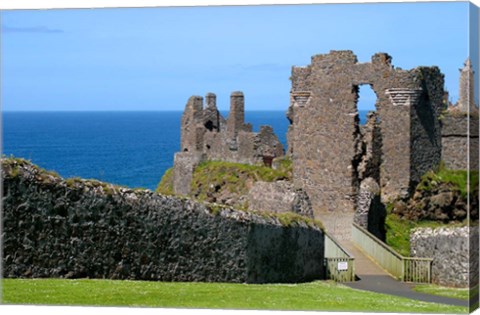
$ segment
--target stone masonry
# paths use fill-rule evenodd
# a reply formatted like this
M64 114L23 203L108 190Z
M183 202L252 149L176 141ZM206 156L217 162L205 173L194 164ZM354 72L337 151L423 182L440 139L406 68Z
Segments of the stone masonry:
M478 242L476 247L469 247L470 240L474 239L478 239L478 226L476 227L443 227L434 229L430 228L419 228L414 230L410 237L411 251L412 257L428 257L433 258L432 269L432 282L440 285L460 287L468 287L470 279L472 286L478 283ZM471 260L471 256L477 258ZM470 272L472 270L477 272Z
M477 109L475 105L474 98L474 73L470 58L467 58L462 69L460 69L459 92L459 99L456 106L460 112L471 112Z
M474 72L469 58L467 59L462 70L460 68L459 99L456 105L449 104L448 110L441 121L442 125L442 159L445 163L446 167L453 169L463 169L478 170L479 166L479 112L474 100Z
M252 125L244 122L244 96L242 92L232 92L230 99L230 111L227 121L221 116L216 106L216 96L212 93L206 94L207 106L203 107L203 98L199 96L192 96L188 101L182 117L181 128L181 152L176 153L174 161L174 191L178 194L188 194L190 190L190 184L193 170L201 162L207 160L216 160L248 164L262 164L284 155L284 150L281 143L270 126L261 126L260 132L252 132Z
M443 108L443 75L437 67L419 67L409 71L392 67L390 55L382 53L375 54L370 63L358 63L357 58L351 51L332 51L328 54L313 56L311 64L305 67L292 67L292 79L291 100L287 116L291 123L288 133L288 152L293 162L293 178L295 186L305 190L312 201L315 217L323 221L328 230L339 239L349 239L361 181L360 172L378 174L382 201L409 196L422 174L440 163L441 145L439 118ZM377 151L377 169L364 170L367 145L359 125L357 105L358 87L368 83L377 95L376 107L377 125L373 127L376 146L369 149Z
M307 194L301 189L295 190L292 183L288 181L264 182L258 180L249 191L248 196L248 201L249 209L254 211L280 213L293 212L308 217L313 217L313 212L310 200Z
M324 250L324 233L320 228L301 220L293 222L287 226L274 216L261 216L229 208L161 195L147 190L134 190L92 180L72 179L65 180L24 160L2 159L3 251L3 265L2 276L9 278L77 278L124 279L158 281L189 281L255 283L301 282L324 278L323 256Z
M379 53L372 56L371 62L359 63L352 51L331 51L330 53L312 56L310 65L303 67L292 67L290 105L286 114L290 124L287 135L288 148L285 152L293 162L293 191L302 190L311 202L314 217L321 220L329 231L340 240L350 239L352 221L366 227L380 238L384 237L383 221L385 214L384 204L389 201L410 198L423 173L437 167L443 158L448 168L468 168L467 153L470 149L470 169L478 169L478 111L473 103L473 70L468 59L460 73L460 97L458 105L447 107L444 77L438 67L419 67L409 70L394 68L389 54ZM283 155L283 149L271 127L265 126L257 133L253 133L251 125L244 122L244 94L234 91L231 95L229 116L226 121L217 111L215 94L210 93L206 95L207 106L203 109L203 97L193 96L189 99L182 120L181 152L175 155L174 189L178 194L189 194L192 169L205 160L217 160L253 164L261 164ZM368 113L366 125L360 126L357 105L360 85L370 85L377 97L376 111ZM274 184L265 187L259 184L258 191L270 192L269 197L282 195L283 186ZM270 209L265 194L252 192L259 201L249 200L253 206ZM291 201L282 203L282 209L291 209Z
M357 207L354 216L354 222L367 230L381 240L385 241L386 233L385 227L386 209L380 198L380 190L376 180L370 177L369 177L361 182L357 203Z
M462 113L455 111L450 111L442 118L442 161L444 161L447 168L452 169L463 169L478 170L479 168L478 154L479 146L479 132L478 128L479 124L478 116L474 115L471 116L466 113ZM470 150L470 154L466 153Z

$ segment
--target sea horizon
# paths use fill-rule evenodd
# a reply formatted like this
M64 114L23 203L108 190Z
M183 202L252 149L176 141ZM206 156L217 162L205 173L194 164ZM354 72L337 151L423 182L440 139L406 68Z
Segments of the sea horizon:
M175 153L180 151L180 124L183 111L177 110L169 110L147 111L143 110L93 111L4 111L2 117L3 124L2 155L28 159L43 168L56 172L64 178L78 177L94 179L132 188L146 188L155 190L165 171L172 166ZM286 135L289 123L284 110L260 110L245 110L245 122L253 124L253 131L258 132L261 125L270 125L285 148L287 147ZM359 110L361 121L365 121L366 111ZM227 117L229 111L219 110L223 116Z

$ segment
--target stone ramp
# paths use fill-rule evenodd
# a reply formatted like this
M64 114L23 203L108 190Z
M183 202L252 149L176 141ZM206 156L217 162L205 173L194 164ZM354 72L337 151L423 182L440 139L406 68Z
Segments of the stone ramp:
M358 278L357 281L344 284L350 287L356 289L398 296L420 301L445 304L457 306L462 306L466 307L470 304L468 301L452 298L438 296L416 292L412 290L415 285L399 281L395 279L361 250L350 241L344 241L339 242L355 259L355 272Z

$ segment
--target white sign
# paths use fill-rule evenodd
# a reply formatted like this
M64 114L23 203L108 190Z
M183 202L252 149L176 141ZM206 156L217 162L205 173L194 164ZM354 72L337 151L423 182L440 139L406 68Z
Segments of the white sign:
M348 270L348 262L338 262L337 266L337 270L340 271L344 271Z

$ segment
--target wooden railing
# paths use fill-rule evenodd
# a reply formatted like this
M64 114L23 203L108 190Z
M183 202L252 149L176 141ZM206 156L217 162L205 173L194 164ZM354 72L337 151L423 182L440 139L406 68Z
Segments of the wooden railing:
M432 259L428 258L403 257L404 269L403 281L409 282L424 283L430 283L431 279Z
M349 253L345 251L337 241L331 236L325 232L325 259L324 263L326 272L326 278L339 282L349 282L355 280L355 262L353 257L351 257Z
M354 223L352 233L352 241L365 252L370 256L381 266L391 274L402 281L421 283L431 283L431 274L432 258L404 257L370 233L365 229Z

